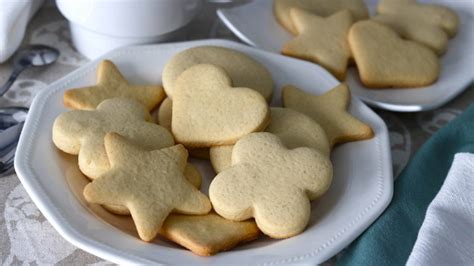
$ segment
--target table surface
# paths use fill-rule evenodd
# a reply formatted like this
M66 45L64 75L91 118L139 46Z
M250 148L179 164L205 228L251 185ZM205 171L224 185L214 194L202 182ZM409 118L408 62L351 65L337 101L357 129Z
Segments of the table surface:
M0 179L0 215L0 240L0 264L34 263L41 264L108 264L108 263L71 245L58 234L39 211L29 197L15 174ZM70 41L70 35L67 22L54 6L45 6L38 12L30 23L22 45L40 43L53 46L61 50L61 55L57 63L47 68L39 69L31 69L22 74L10 90L0 101L0 106L15 105L29 106L35 94L57 79L62 77L87 62L88 60L76 52ZM436 131L465 110L474 100L474 87L471 83L470 88L451 102L436 110L419 113L397 113L380 110L375 110L385 121L390 132L391 148L394 172L394 176L398 175L415 151ZM203 12L187 27L186 40L213 38L222 38L238 41L237 37L232 34L219 20L216 16L215 11L217 4L207 4ZM0 85L7 80L11 70L11 60L0 65Z

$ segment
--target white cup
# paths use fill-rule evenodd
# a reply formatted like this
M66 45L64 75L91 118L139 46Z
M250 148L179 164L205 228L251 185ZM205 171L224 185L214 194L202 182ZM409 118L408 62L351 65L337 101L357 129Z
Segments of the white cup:
M202 0L56 0L57 5L62 14L69 20L72 40L77 50L88 58L95 58L118 47L137 44L155 43L165 41L175 36L177 32L197 15L202 5Z

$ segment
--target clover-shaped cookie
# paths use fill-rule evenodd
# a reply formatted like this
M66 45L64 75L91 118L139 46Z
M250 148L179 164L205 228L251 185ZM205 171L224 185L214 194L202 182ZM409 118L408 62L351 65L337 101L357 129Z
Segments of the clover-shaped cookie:
M174 145L174 141L172 136L168 130L154 123L147 122L151 117L143 105L134 100L126 98L114 98L102 102L94 111L78 110L70 111L62 114L57 117L54 123L52 137L55 144L59 149L67 153L75 155L79 155L79 166L82 172L90 178L94 179L109 169L109 163L104 146L104 136L110 132L115 132L122 135L135 144L147 149L157 149L167 147Z
M132 98L142 103L150 111L153 109L164 99L165 95L163 88L157 85L130 85L114 64L110 60L105 60L100 63L97 72L97 84L93 86L68 90L64 94L64 104L68 107L75 109L88 110L93 110L103 101L107 99L118 97Z
M110 169L104 173L84 188L84 196L87 201L93 203L124 206L129 209L141 239L145 241L151 241L159 232L167 216L172 212L200 215L208 213L212 208L208 198L193 186L184 175L188 152L181 144L159 150L146 150L134 144L118 134L109 132L104 138L105 149L110 162Z
M288 108L270 107L271 117L271 121L265 131L273 134L279 137L286 148L291 149L302 147L308 147L316 149L324 155L329 156L331 146L324 130L318 123L308 116L304 114ZM223 146L219 146L211 147L210 152L210 159L214 169L217 174L231 166L233 145L225 145Z
M439 75L440 69L440 64L438 58L434 52L428 48L416 42L401 39L397 33L385 25L372 21L359 21L351 27L348 38L350 47L358 69L360 78L363 84L368 87L416 87L429 85L436 81Z
M321 65L325 68L341 81L345 78L349 58L351 57L351 52L347 40L347 34L353 22L352 16L349 10L342 10L326 18L318 16L308 11L298 8L294 8L290 10L290 16L297 32L297 36L285 44L282 50L283 54L311 61Z
M284 238L293 236L303 231L309 221L311 209L310 202L323 194L329 188L332 178L332 165L328 157L313 149L306 147L288 150L277 136L266 132L249 134L238 141L234 147L232 158L232 166L217 175L212 182L209 189L210 198L216 212L227 219L241 221L254 217L259 229L266 234L275 238Z
M172 131L177 142L191 148L208 147L218 145L234 144L240 138L249 133L263 130L270 121L268 106L264 98L257 92L251 89L232 87L230 78L222 68L206 64L191 67L182 73L178 78L175 84L173 94L172 119Z
M419 3L415 0L380 0L377 9L377 13L381 14L402 15L402 17L408 17L414 20L440 27L442 29L451 37L456 35L459 25L459 17L455 12L447 7L441 5L433 4Z

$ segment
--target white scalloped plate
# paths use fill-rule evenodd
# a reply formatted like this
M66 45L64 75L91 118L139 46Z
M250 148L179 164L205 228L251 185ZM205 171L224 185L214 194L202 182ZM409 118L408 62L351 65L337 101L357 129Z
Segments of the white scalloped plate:
M438 0L434 1L419 1L423 2L436 2L451 7L459 14L461 21L460 29L456 37L450 40L447 53L441 57L442 71L437 82L429 86L411 89L369 89L363 86L358 76L357 70L353 67L349 69L347 81L353 93L369 105L388 110L403 112L413 112L429 110L437 108L448 102L468 88L474 79L474 1L470 0ZM282 45L293 37L275 20L272 9L272 0L258 0L247 4L217 11L218 15L228 28L243 41L253 46L273 52L280 53ZM376 8L376 0L365 0L372 11Z
M69 88L95 84L95 73L101 58L89 63L41 91L35 99L21 136L15 160L17 173L26 190L43 214L63 237L78 247L103 258L118 263L158 263L188 265L219 265L231 263L248 264L306 263L320 263L328 259L350 243L379 216L391 200L393 185L389 140L386 126L381 118L359 100L353 97L350 112L371 125L375 132L374 139L341 145L334 150L332 157L335 172L334 181L328 193L312 205L312 216L307 231L295 237L279 241L263 237L258 240L208 258L199 257L186 250L159 238L153 243L142 242L126 229L121 231L104 220L120 226L122 219L111 220L98 210L98 206L87 205L82 197L80 188L86 183L85 179L78 180L74 176L77 171L75 157L64 155L55 148L51 139L51 127L56 116L66 111L62 103L63 92ZM292 83L314 94L320 94L339 83L324 70L313 64L263 51L233 42L220 40L205 40L190 42L123 48L102 56L114 61L127 79L133 83L160 83L163 66L172 55L182 50L198 45L216 45L232 48L247 54L264 64L271 72L276 83L273 105L280 105L280 89L283 84ZM213 175L209 162L196 160L197 164L204 176L203 185L205 193Z

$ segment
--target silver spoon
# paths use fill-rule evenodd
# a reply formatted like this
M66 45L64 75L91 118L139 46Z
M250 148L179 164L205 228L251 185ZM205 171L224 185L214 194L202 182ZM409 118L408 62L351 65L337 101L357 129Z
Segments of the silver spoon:
M0 177L7 173L11 172L13 165L14 152L22 127L28 108L17 106L11 106L9 107L0 108ZM58 59L60 52L55 48L43 45L32 45L17 52L13 59L13 69L12 73L4 85L0 89L0 97L2 97L9 89L20 74L29 67L37 67L49 65L53 63Z
M16 79L20 74L22 72L28 68L48 65L56 61L60 54L58 50L52 47L47 46L43 45L33 45L19 51L14 57L13 60L13 70L10 76L7 81L0 89L0 97L4 95L8 90Z

